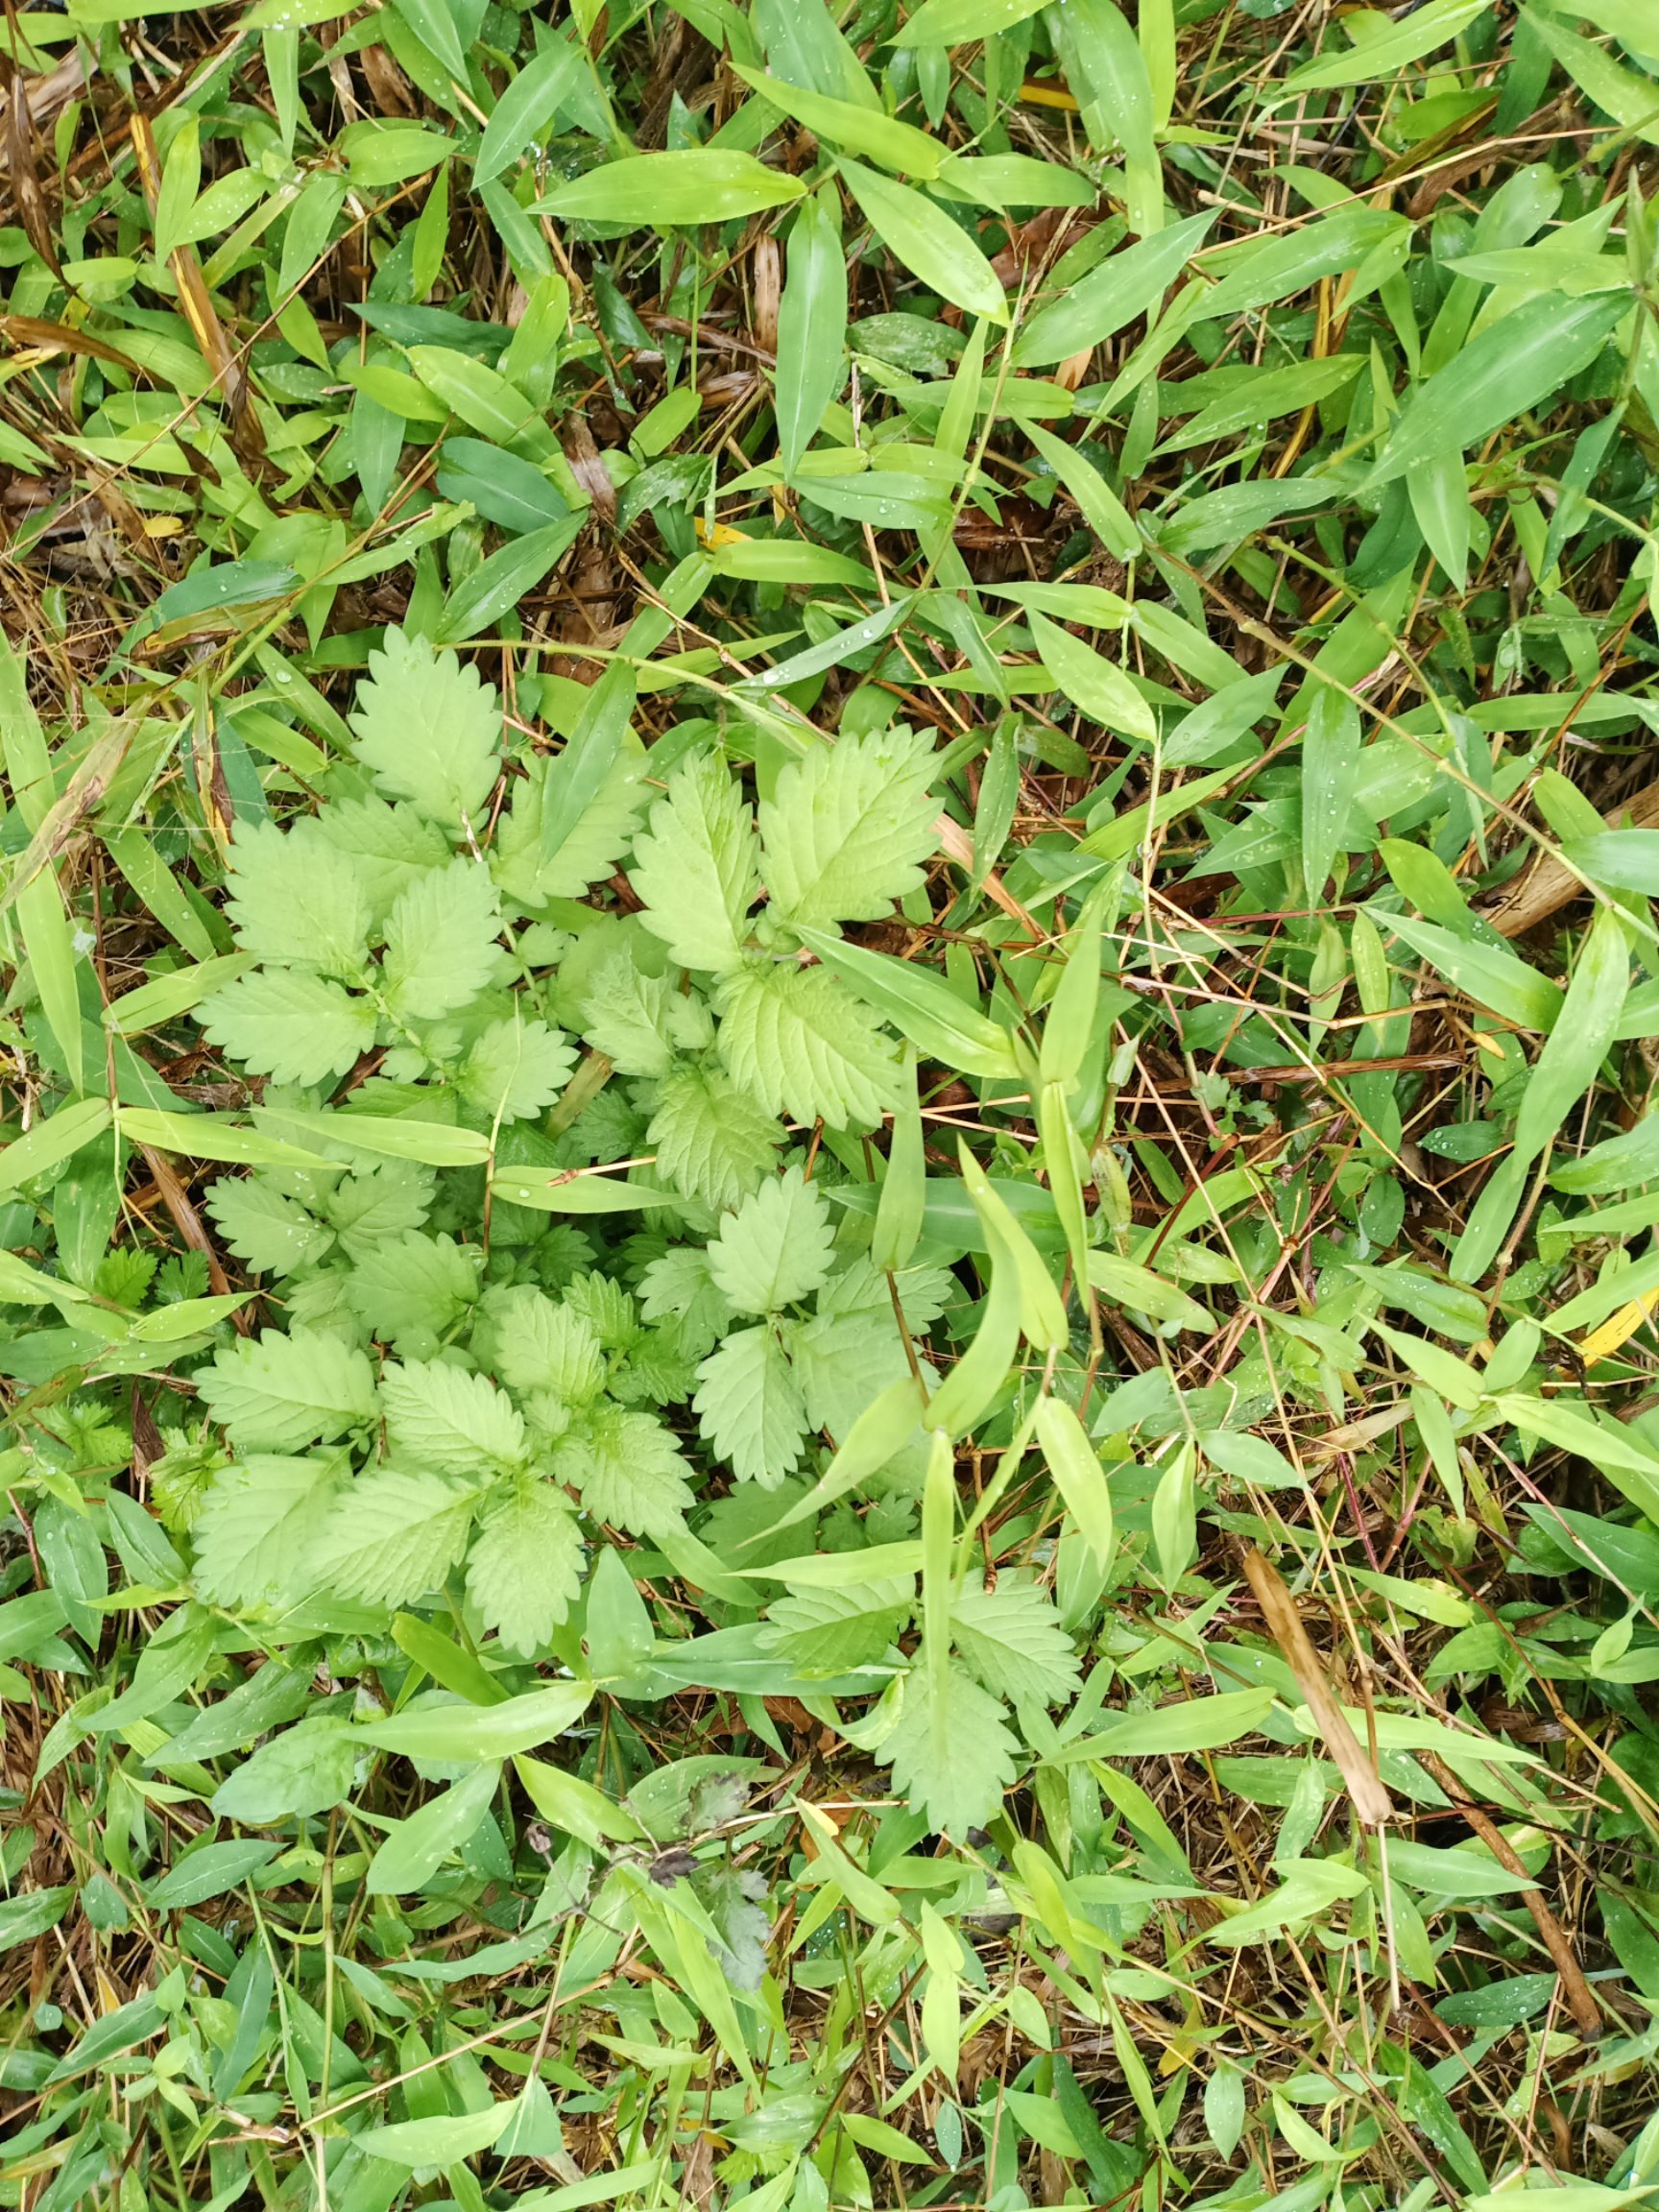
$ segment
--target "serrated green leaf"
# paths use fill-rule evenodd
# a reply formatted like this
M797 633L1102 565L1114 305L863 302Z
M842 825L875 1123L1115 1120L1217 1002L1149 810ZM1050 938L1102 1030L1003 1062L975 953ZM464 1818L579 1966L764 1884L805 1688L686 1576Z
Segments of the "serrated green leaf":
M501 727L498 701L472 667L461 665L452 652L436 653L428 640L390 628L381 650L369 655L370 680L359 687L357 710L351 719L358 757L389 799L408 801L426 818L459 839L467 826L482 828L487 805L498 774Z
M347 1073L375 1041L376 1016L373 1001L313 973L279 968L255 971L210 994L199 1009L206 1035L221 1049L257 1072L282 1083L314 1084Z
M699 1387L693 1403L705 1436L740 1480L754 1480L765 1488L776 1488L798 1465L806 1430L806 1415L801 1389L776 1327L770 1322L733 1333L697 1368Z
M876 1753L878 1762L892 1767L894 1784L927 1819L929 1827L958 1839L996 1817L1016 1770L1016 1745L1001 1705L960 1666L952 1663L944 1672L940 1693L936 1695L926 1667L915 1665L905 1678L903 1699L897 1727Z
M335 1338L298 1327L285 1336L272 1330L217 1353L212 1364L196 1375L197 1393L241 1452L297 1452L313 1443L330 1441L377 1418L373 1372L365 1355Z
M525 1453L524 1421L506 1396L483 1378L438 1358L389 1366L382 1375L379 1392L391 1452L407 1465L437 1467L445 1472L485 1475L522 1464Z
M691 1502L685 1464L670 1432L652 1416L607 1404L596 1408L555 1448L551 1469L558 1479L578 1489L584 1507L594 1519L634 1533L649 1535L661 1529L679 1527Z
M816 1187L806 1182L800 1166L791 1166L778 1179L767 1183L725 1219L707 1252L711 1278L730 1306L737 1311L762 1316L803 1300L825 1281L830 1269L834 1236L826 1202Z
M833 1127L874 1127L897 1094L898 1054L854 998L827 972L751 961L722 981L717 998L720 1052L733 1078L774 1113L784 1112L805 1126L821 1117Z
M707 756L676 771L664 795L651 809L647 830L636 838L630 879L641 902L644 926L666 944L673 958L685 967L723 974L738 964L747 931L746 917L758 889L757 854L749 808L738 784L718 757Z
M421 876L400 894L388 917L382 984L389 1007L403 1020L433 1021L465 1005L481 992L494 969L499 918L494 886L488 873L471 860L456 859L445 869Z
M477 1492L452 1476L383 1466L361 1476L338 1494L315 1539L309 1561L321 1582L343 1597L397 1606L422 1597L439 1585L464 1553Z
M924 880L921 863L935 850L938 807L928 791L933 760L931 742L899 724L886 731L813 748L804 758L785 766L758 811L766 886L773 905L793 925L879 919Z
M468 1598L488 1630L493 1631L506 1648L527 1657L536 1655L569 1610L579 1591L583 1552L577 1520L562 1494L545 1481L523 1480L496 1491L487 1506L467 1554Z

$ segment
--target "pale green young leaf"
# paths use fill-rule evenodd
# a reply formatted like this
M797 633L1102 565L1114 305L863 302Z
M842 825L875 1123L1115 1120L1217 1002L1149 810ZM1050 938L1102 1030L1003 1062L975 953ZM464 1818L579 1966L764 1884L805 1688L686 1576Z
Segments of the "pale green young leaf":
M591 1048L605 1056L619 1074L651 1079L667 1076L677 1056L670 1027L671 1006L677 993L669 977L646 974L627 952L620 952L599 965L582 1001L582 1026Z
M334 1232L259 1175L246 1179L224 1174L213 1183L204 1203L227 1247L254 1271L286 1278L321 1262L336 1242Z
M800 1166L794 1165L776 1180L768 1181L724 1220L707 1254L713 1282L735 1311L759 1315L775 1312L806 1297L824 1282L830 1270L834 1233L826 1202L816 1186L806 1182Z
M208 995L198 1010L206 1035L218 1048L252 1070L282 1083L314 1084L347 1073L375 1040L376 1015L371 999L348 993L341 985L302 970L269 969L244 975Z
M774 1113L783 1112L805 1126L820 1117L835 1128L874 1127L897 1094L898 1061L896 1049L841 984L822 968L807 970L757 962L745 965L724 980L718 998L720 1053L734 1080Z
M447 865L451 850L442 830L408 803L390 804L373 792L360 798L333 798L310 822L310 842L325 845L343 854L366 892L373 925L381 925L398 896L420 874Z
M914 1575L897 1575L865 1581L852 1580L841 1586L794 1589L769 1606L762 1643L800 1674L829 1676L881 1661L910 1617L914 1597ZM848 1574L856 1575L857 1554L847 1559Z
M876 1753L878 1763L892 1767L894 1786L925 1815L930 1828L961 1841L971 1828L984 1826L996 1817L1016 1770L1016 1744L999 1700L983 1689L962 1666L952 1663L944 1671L941 1693L936 1695L927 1667L914 1664L904 1680L903 1700L897 1726Z
M488 1474L521 1464L525 1449L524 1422L506 1397L484 1378L440 1358L389 1366L381 1377L380 1391L391 1452L404 1462L457 1473Z
M340 1455L317 1458L252 1455L219 1474L204 1500L192 1530L198 1591L210 1601L228 1608L295 1603L316 1581L308 1567L308 1551L327 1514L340 1475Z
M505 1647L526 1657L535 1656L566 1615L579 1591L583 1552L578 1521L565 1496L547 1481L527 1478L497 1488L487 1504L467 1554L468 1600Z
M650 794L643 753L625 748L612 762L598 790L589 799L550 854L546 851L548 805L558 805L559 785L554 776L555 762L542 755L531 762L526 776L515 781L513 802L500 823L491 855L491 868L503 893L522 905L537 909L555 900L581 897L591 884L611 873L623 855Z
M1037 1584L1003 1574L992 1589L966 1589L958 1593L950 1609L952 1638L960 1657L989 1690L1018 1705L1060 1705L1075 1695L1081 1681L1075 1655L1051 1600Z
M709 754L676 770L664 796L652 806L646 830L637 837L630 879L642 903L644 926L666 944L673 958L685 967L723 974L738 965L748 927L746 917L758 889L757 846L748 805L737 782L719 757Z
M196 1372L196 1393L240 1452L290 1453L373 1424L376 1417L373 1371L366 1355L334 1337L299 1328L284 1335L273 1330L217 1352L212 1364Z
M413 1229L375 1242L361 1254L348 1280L347 1294L352 1310L372 1334L412 1356L429 1355L478 1298L482 1253L475 1247L460 1247L450 1236L434 1236Z
M773 1165L774 1152L783 1138L775 1117L718 1070L695 1066L682 1068L662 1084L646 1135L660 1176L676 1190L718 1211L733 1207L758 1187Z
M555 1449L551 1467L556 1479L578 1489L584 1507L594 1519L635 1534L649 1535L681 1527L691 1500L686 1466L670 1432L651 1415L604 1403L592 1410Z
M501 719L498 698L470 665L463 665L452 652L436 653L428 641L389 627L382 649L369 655L370 679L359 687L357 710L351 719L358 757L388 798L408 800L423 815L459 840L469 825L479 830L500 768Z
M490 1293L488 1307L495 1373L516 1391L548 1391L566 1407L583 1407L597 1397L605 1385L607 1368L600 1334L589 1318L567 1304L556 1302L532 1285L517 1285Z
M897 723L885 731L814 747L805 757L786 766L758 808L765 881L771 902L787 920L822 925L839 921L879 919L925 879L921 864L935 849L938 805L928 793L933 762L932 741Z
M488 873L471 860L457 858L445 870L421 876L399 896L388 918L382 981L388 1005L402 1020L432 1021L468 1004L486 986L495 966L499 919L494 887Z
M577 1053L562 1030L515 1015L491 1022L469 1046L457 1080L463 1099L476 1114L507 1121L535 1118L558 1096L574 1069Z
M698 1358L712 1346L732 1318L730 1307L714 1284L705 1249L683 1247L671 1250L649 1264L641 1278L641 1310L648 1322L673 1324L676 1340L687 1358Z
M312 823L303 820L285 833L270 822L239 824L229 851L227 913L234 927L240 949L265 963L313 969L349 980L361 981L373 911L369 885L352 854L321 834Z
M315 1540L308 1560L319 1581L341 1596L393 1606L412 1601L439 1586L463 1554L477 1492L452 1476L425 1470L410 1471L389 1466L373 1469L340 1491Z
M391 1159L343 1176L332 1190L320 1194L317 1209L340 1236L347 1250L354 1259L363 1257L380 1241L424 1223L434 1198L437 1177L431 1168L414 1162Z
M740 1480L753 1480L764 1488L775 1488L799 1465L807 1421L801 1390L776 1328L769 1322L730 1334L697 1368L699 1386L693 1403L706 1438Z

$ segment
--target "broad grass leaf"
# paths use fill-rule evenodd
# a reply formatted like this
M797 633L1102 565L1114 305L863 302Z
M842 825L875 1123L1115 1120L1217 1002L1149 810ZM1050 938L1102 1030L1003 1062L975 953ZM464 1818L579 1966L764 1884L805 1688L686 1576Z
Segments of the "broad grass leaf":
M1543 9L1527 5L1522 12L1528 26L1587 97L1633 136L1649 144L1659 144L1659 99L1655 98L1652 79L1638 76ZM1650 22L1642 33L1621 12L1614 19L1625 28L1618 34L1636 33L1625 40L1650 59L1659 45ZM1597 8L1571 11L1598 19Z
M459 644L488 631L506 612L517 607L544 578L579 536L588 517L582 510L529 532L491 555L445 597L430 635L438 645Z
M570 512L565 499L540 469L520 457L475 439L451 436L442 447L437 479L439 490L446 499L469 501L486 519L517 534L531 533L561 522Z
M1479 1282L1496 1256L1521 1200L1523 1173L1553 1139L1585 1092L1594 1084L1615 1035L1629 986L1629 954L1623 924L1614 909L1599 908L1558 1018L1528 1077L1517 1119L1512 1152L1502 1170L1488 1181L1451 1257L1448 1269L1455 1280Z
M421 1889L448 1855L468 1840L488 1814L500 1778L500 1764L486 1761L458 1782L430 1800L410 1817L393 1823L364 1874L364 1887L370 1895L405 1894ZM502 2106L503 2126L511 2108Z
M14 1190L35 1177L48 1173L109 1127L111 1117L109 1101L101 1095L63 1106L0 1149L0 1193Z
M350 181L360 187L377 187L399 183L429 171L454 153L454 141L445 134L415 123L393 119L371 118L349 125L335 142L335 152L344 157Z
M1101 263L1056 301L1034 313L1015 336L1011 357L1016 369L1050 366L1102 343L1139 316L1155 307L1214 227L1214 214L1202 214L1185 220L1127 247Z
M798 925L795 932L825 966L880 1016L894 1024L924 1057L967 1073L996 1079L1018 1079L1022 1066L1005 1028L969 1004L930 970L847 942L823 929Z
M1459 451L1448 448L1412 464L1406 472L1412 512L1428 544L1453 588L1459 591L1464 588L1469 549L1471 510L1466 471Z
M1157 738L1157 724L1153 711L1123 668L1035 611L1029 616L1033 638L1043 656L1043 664L1069 700L1091 720L1106 728L1152 744Z
M0 1950L6 1950L24 1942L31 1942L56 1926L78 1892L73 1885L65 1885L19 1892L0 1902Z
M1141 534L1133 518L1100 473L1077 448L1035 422L1027 426L1026 435L1076 503L1085 522L1108 551L1123 562L1136 558L1142 550Z
M1355 204L1316 219L1287 232L1243 241L1216 253L1205 266L1219 279L1202 303L1206 317L1229 318L1296 295L1320 279L1357 267L1371 251L1405 228L1405 218L1363 204Z
M1393 932L1438 972L1456 989L1520 1028L1549 1033L1557 1023L1565 998L1559 987L1503 947L1462 936L1413 916L1379 912L1375 915L1380 929Z
M1629 307L1624 295L1597 294L1570 301L1547 294L1527 301L1485 328L1409 396L1364 485L1368 491L1394 480L1417 463L1474 445L1551 397L1567 380L1588 367Z
M445 1763L469 1760L496 1761L530 1751L564 1735L581 1717L593 1697L592 1684L564 1681L486 1706L443 1702L425 1704L352 1728L352 1740L413 1759Z
M27 881L15 895L15 911L31 973L47 1022L64 1058L72 1088L78 1093L84 1088L84 1034L79 996L75 939L55 869L45 868Z
M563 219L588 221L623 228L694 227L750 216L802 198L806 187L795 178L765 165L747 153L716 148L695 148L677 152L651 153L614 159L559 187L538 203L538 211Z
M481 185L494 178L533 143L539 126L557 113L566 90L583 66L582 49L574 39L558 39L528 60L503 91L491 113L473 163L474 182Z
M1303 740L1301 784L1301 836L1304 883L1310 902L1319 904L1337 852L1341 847L1358 788L1361 737L1358 709L1351 699L1332 686L1322 686L1314 693Z
M335 1719L320 1719L286 1730L261 1744L229 1773L211 1800L211 1809L218 1816L246 1826L264 1827L327 1811L344 1800L351 1791L358 1751L349 1731Z
M328 1158L356 1155L361 1161L404 1161L438 1167L456 1167L482 1165L491 1155L488 1135L451 1123L402 1115L379 1114L352 1108L316 1110L269 1106L258 1109L261 1124L309 1138L323 1145ZM248 1136L272 1147L271 1165L296 1161L315 1163L318 1154L301 1152L251 1131ZM258 1153L204 1151L195 1157L260 1159ZM180 1135L194 1134L194 1119L181 1121Z
M1094 116L1103 117L1113 142L1123 151L1124 162L1124 201L1130 228L1143 237L1156 233L1165 221L1161 167L1155 139L1151 83L1142 48L1115 0L1055 0L1055 12L1070 30L1087 93L1083 112L1092 136L1098 135Z
M1274 1694L1267 1689L1222 1693L1115 1717L1099 1732L1067 1744L1055 1757L1065 1763L1106 1758L1117 1759L1171 1755L1220 1748L1254 1731L1270 1708Z
M1646 897L1659 897L1659 830L1631 828L1607 830L1563 840L1562 854L1593 881L1604 887L1635 891Z
M469 427L493 444L506 445L521 439L530 446L544 443L546 435L538 413L524 394L503 374L454 347L414 343L406 349L410 368L422 386ZM387 647L391 651L397 632L388 633Z
M902 625L915 602L912 594L902 594L880 609L844 627L818 643L806 647L763 671L742 680L745 690L780 689L818 676L859 654ZM877 472L860 482L859 493L873 499L899 496L885 480L887 472ZM938 498L931 486L925 487L927 506L933 506ZM814 496L822 486L816 483L808 496Z
M1001 326L1009 322L1009 308L1001 283L983 252L965 229L922 194L848 159L841 161L841 173L860 209L902 269L956 305Z
M895 36L893 42L898 47L950 46L963 41L988 39L1029 19L1046 4L1046 0L923 0Z
M284 1847L277 1841L243 1839L207 1843L189 1852L147 1887L146 1902L154 1911L178 1911L192 1907L237 1887L267 1863Z
M1093 207L1098 196L1087 178L1057 163L1017 154L982 155L950 155L942 158L934 181L935 189L946 198L1000 210L1028 207Z
M442 2113L373 2128L357 2139L362 2154L394 2165L412 2169L459 2165L490 2149L504 2132L518 2107L516 2101L500 2101L478 2112ZM385 1845L371 1865L368 1887L374 1889L373 1874L386 1857Z
M1451 40L1483 12L1488 0L1432 0L1377 36L1362 37L1345 52L1326 53L1289 73L1277 89L1275 97L1292 98L1310 90L1348 86L1393 78L1398 71Z
M937 174L944 154L938 141L923 131L857 103L832 98L733 61L733 69L764 102L800 124L832 147L872 159L892 170L929 181Z

